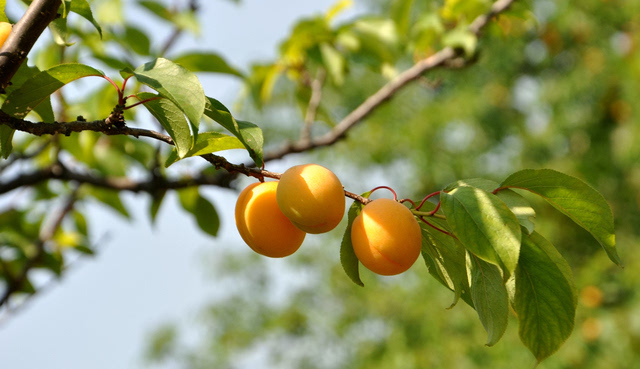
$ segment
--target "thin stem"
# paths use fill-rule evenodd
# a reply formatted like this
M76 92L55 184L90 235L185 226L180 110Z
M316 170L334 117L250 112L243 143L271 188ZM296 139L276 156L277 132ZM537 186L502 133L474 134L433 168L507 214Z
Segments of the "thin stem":
M404 199L399 200L400 203L409 202L411 205L412 203L413 208L417 207L416 206L415 202L410 199L406 198Z
M392 193L394 197L394 201L398 201L397 199L397 195L395 191L391 187L385 186L378 186L371 190L370 193L371 194L377 190L382 189L386 189L392 192Z
M163 97L159 96L155 96L157 97L154 97L140 101L129 106L125 106L123 109L123 110L127 110L142 104L144 104L151 101L160 99ZM133 94L132 96L134 96Z
M441 192L442 191L437 191L428 195L424 198L423 199L420 203L416 208L416 210L418 210L423 206L426 201L432 197L433 197L440 194Z

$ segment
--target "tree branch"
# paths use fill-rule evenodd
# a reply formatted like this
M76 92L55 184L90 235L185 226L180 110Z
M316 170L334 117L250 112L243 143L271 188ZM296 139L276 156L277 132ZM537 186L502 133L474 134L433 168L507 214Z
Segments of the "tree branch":
M34 0L28 8L22 18L14 25L10 34L6 41L0 50L0 93L4 93L4 91L10 84L12 78L26 58L31 49L49 23L55 19L58 9L61 4L61 0Z
M421 77L424 73L437 67L444 66L459 56L452 47L446 47L429 57L418 62L408 69L401 73L370 96L360 105L345 117L330 131L325 134L314 139L301 139L293 143L289 143L278 149L264 154L264 161L268 161L281 158L287 154L307 151L318 147L331 145L345 136L347 131L372 113L375 109L394 96L396 92L415 80ZM507 9L515 0L498 0L493 5L488 13L478 16L469 27L470 31L478 35L491 18Z

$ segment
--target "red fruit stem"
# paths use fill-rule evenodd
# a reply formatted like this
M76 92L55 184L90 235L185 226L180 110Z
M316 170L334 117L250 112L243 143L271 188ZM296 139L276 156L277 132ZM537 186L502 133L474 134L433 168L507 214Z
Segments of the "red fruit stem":
M398 201L397 199L397 195L395 191L391 188L387 186L380 186L376 187L370 191L371 194L377 190L380 189L386 189L392 192L394 197L394 201Z
M124 107L123 110L127 110L134 107L145 103L150 101L157 100L161 98L160 96L155 96L155 97L143 100L133 104L129 106Z
M410 199L406 198L407 199L403 199L399 200L400 203L409 202L410 202L415 209L416 205L415 202Z
M426 196L416 208L416 210L419 210L428 199L435 196L440 194L442 192L440 191L436 191Z
M440 200L437 204L435 209L428 213L428 216L433 216L440 208L441 204Z

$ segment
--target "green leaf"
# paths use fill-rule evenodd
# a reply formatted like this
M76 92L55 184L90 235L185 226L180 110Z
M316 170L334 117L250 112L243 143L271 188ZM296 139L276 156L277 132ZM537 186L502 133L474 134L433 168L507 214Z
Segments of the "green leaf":
M227 108L217 100L208 96L204 114L218 123L239 139L248 151L250 156L258 166L263 166L263 143L264 141L262 131L259 127L252 123L238 120L235 120Z
M446 46L451 47L455 49L462 49L464 52L466 57L470 57L475 53L478 41L476 36L473 32L469 31L466 25L460 24L459 26L452 30L446 33L443 37L443 44Z
M152 199L151 203L149 207L149 211L152 224L154 224L166 194L167 190L163 189L156 192L152 194Z
M149 55L150 53L151 42L147 34L138 28L130 25L126 25L124 29L125 30L122 41L123 46L128 47L136 53L143 56Z
M340 254L340 259L342 267L349 278L357 285L364 287L364 284L361 280L359 274L359 261L353 249L351 238L351 230L353 221L362 210L365 205L355 200L350 207L348 213L348 223L341 243Z
M9 22L9 20L6 15L5 10L6 4L6 0L0 0L0 22Z
M146 101L144 105L149 111L159 122L173 140L179 157L182 158L188 153L192 146L193 140L189 126L182 110L177 107L172 101L164 98ZM146 92L142 92L135 95L141 101L160 96L155 94Z
M126 208L122 202L120 198L119 193L114 191L95 187L91 187L87 188L88 194L92 196L97 200L101 202L114 210L124 217L127 218L131 218Z
M199 135L196 142L192 148L184 157L189 157L211 153L231 149L243 149L245 148L241 141L235 137L215 132L204 132ZM180 159L175 148L169 155L164 165L168 167Z
M322 43L320 46L320 51L322 56L322 60L324 65L328 72L328 73L335 85L340 86L343 84L346 65L346 61L344 56L338 52L335 48L327 43Z
M93 256L91 255L95 255L95 251L92 249L86 246L82 245L77 245L79 246L74 247L74 251L75 250L83 254Z
M68 38L69 34L67 26L67 17L61 17L54 20L49 24L49 29L53 37L55 43L60 46L70 46L74 44L68 42Z
M562 257L551 243L534 231L530 236L523 237L520 259L515 277L515 285L514 308L519 320L519 334L521 339L533 354L539 362L555 352L569 336L573 330L577 298L577 293L568 263Z
M412 11L411 13L414 0L397 0L393 2L391 9L391 17L394 21L400 35L406 35L408 32L411 20Z
M173 102L188 118L192 126L193 135L196 136L198 131L199 123L203 115L205 104L205 97L203 89L196 75L185 68L166 59L162 58L158 58L139 67L134 70L133 74L139 82L144 84L155 90L162 96Z
M87 235L88 237L88 231L87 222L84 216L81 212L75 210L73 211L72 212L72 216L74 221L75 227L78 232L86 237Z
M172 20L172 15L168 8L156 1L146 0L141 0L137 3L149 11L157 16L162 19L170 21Z
M471 298L466 272L465 251L464 247L451 236L437 230L425 223L421 223L422 237L422 255L430 274L443 285L454 292L454 298L448 309L453 308L457 303L461 297L473 308L474 304ZM443 230L447 230L446 221L434 218L430 218L426 220Z
M508 322L509 304L508 294L499 269L494 265L490 264L467 252L466 255L466 265L472 300L481 322L488 334L486 345L491 346L498 342L506 330Z
M3 111L17 118L23 118L36 106L46 99L56 91L65 85L80 78L91 76L104 76L103 72L86 65L73 63L62 64L36 74L24 82L21 87L11 92L7 97L2 106Z
M104 76L103 72L82 64L63 64L41 72L34 68L26 67L26 61L18 71L12 81L18 88L8 88L7 96L2 106L2 111L18 118L24 118L30 111L35 110L44 119L53 121L53 114L50 101L50 95L66 84L80 78L90 76ZM4 125L0 127L0 153L5 159L9 156L13 148L12 141L14 130Z
M70 11L74 12L89 21L95 27L99 34L102 40L102 31L101 27L94 17L89 4L86 0L71 0Z
M535 211L524 197L517 193L511 190L505 189L496 194L509 208L516 216L521 225L525 228L528 234L532 233L535 226L533 220L535 217ZM490 192L500 187L499 183L487 179L479 178L460 180L447 186L444 191L450 191L457 187L464 186L480 188L485 191Z
M219 229L220 223L219 217L215 208L209 201L200 194L198 188L194 187L178 191L179 199L181 204L185 210L192 214L201 230L210 235L215 237L217 234Z
M516 217L498 197L486 191L476 188L463 186L455 189L448 193L442 192L441 197L442 210L453 232L464 246L475 255L486 261L501 267L505 273L505 281L515 270L518 260L521 237L521 229Z
M500 188L517 188L529 191L542 197L553 206L591 234L602 246L612 261L618 265L622 264L615 247L614 223L612 210L602 195L586 183L574 177L549 169L535 170L529 169L514 173L502 182Z
M210 52L206 53L202 52L194 52L192 53L188 53L174 58L174 62L181 65L192 72L207 72L228 74L237 76L241 78L245 76L239 71L228 64L223 57L218 54Z

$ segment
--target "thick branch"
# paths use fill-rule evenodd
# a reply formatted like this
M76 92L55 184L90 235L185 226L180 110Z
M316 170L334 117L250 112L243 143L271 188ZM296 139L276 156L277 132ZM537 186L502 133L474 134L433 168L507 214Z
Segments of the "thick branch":
M26 58L31 49L49 23L55 19L58 9L61 4L61 0L34 0L29 7L23 16L14 26L8 38L0 50L0 93L4 91L9 85L12 78Z
M281 158L287 154L307 151L314 148L330 145L344 137L348 130L368 116L379 106L394 96L396 92L421 76L426 72L437 67L445 65L459 56L452 47L447 47L430 56L416 63L383 86L343 119L330 131L323 135L311 140L307 139L302 139L296 142L287 144L281 148L264 154L264 160L267 161ZM506 10L515 0L497 0L489 12L476 18L469 27L470 31L477 35L492 17Z

